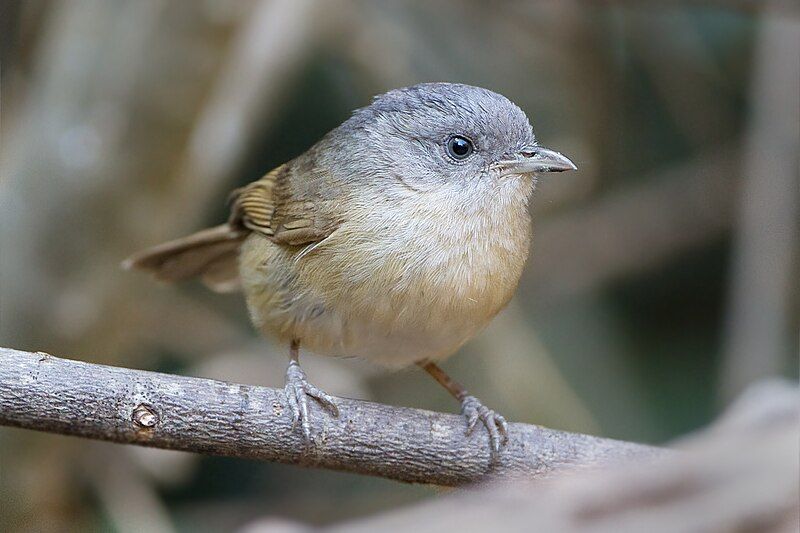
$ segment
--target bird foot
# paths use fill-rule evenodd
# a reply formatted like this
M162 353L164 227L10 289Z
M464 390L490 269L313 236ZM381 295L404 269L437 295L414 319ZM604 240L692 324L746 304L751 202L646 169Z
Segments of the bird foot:
M311 423L308 406L308 398L312 397L316 400L335 417L339 417L339 410L333 398L329 395L308 382L305 373L300 367L297 361L291 360L286 373L286 382L284 390L287 401L292 412L292 429L300 422L306 442L311 442Z
M487 429L489 433L491 447L493 454L497 454L502 446L508 441L508 429L506 419L501 415L483 405L478 399L470 395L466 395L461 399L462 413L467 418L467 435L471 434L478 422L480 420Z

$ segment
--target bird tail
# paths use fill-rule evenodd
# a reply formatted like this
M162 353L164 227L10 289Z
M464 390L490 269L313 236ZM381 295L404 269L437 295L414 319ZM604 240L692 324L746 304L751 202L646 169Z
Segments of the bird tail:
M185 237L158 245L135 254L123 261L122 267L127 270L141 270L149 272L157 279L169 282L176 282L199 277L204 284L216 292L234 292L240 288L238 268L238 250L247 233L234 229L228 223L215 227L206 229Z

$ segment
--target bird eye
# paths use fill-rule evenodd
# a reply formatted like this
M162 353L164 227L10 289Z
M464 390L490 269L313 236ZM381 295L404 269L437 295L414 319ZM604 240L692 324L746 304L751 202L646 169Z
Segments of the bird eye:
M465 138L460 136L453 136L448 140L446 145L448 153L450 156L457 160L463 160L470 156L473 153L474 149L472 142Z

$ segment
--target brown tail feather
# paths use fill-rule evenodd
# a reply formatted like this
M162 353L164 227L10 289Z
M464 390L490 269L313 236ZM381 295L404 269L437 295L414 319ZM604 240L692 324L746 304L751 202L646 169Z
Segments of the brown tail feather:
M210 288L218 292L231 292L239 289L237 258L239 246L246 236L245 232L233 229L226 223L188 236L158 245L135 254L122 263L123 268L130 270L137 269L150 272L158 279L170 282L176 282L198 277Z

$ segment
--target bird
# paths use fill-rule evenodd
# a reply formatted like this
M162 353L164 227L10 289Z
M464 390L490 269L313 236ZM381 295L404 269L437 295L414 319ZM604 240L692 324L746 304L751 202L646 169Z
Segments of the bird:
M461 405L469 435L480 421L487 431L492 453L498 453L509 438L506 418L481 403L438 365L484 328L510 300L518 285L530 248L532 232L529 204L540 174L576 170L575 164L563 154L540 145L525 112L507 98L487 89L459 83L432 82L391 90L374 98L302 154L230 194L230 215L226 223L139 252L122 263L125 268L148 271L162 281L175 282L196 278L216 292L242 291L254 328L287 346L289 357L284 390L295 430L300 425L307 444L313 441L309 402L316 401L333 416L340 416L335 398L313 385L300 365L300 348L320 355L358 357L392 368L418 365L449 391Z

